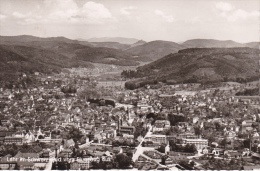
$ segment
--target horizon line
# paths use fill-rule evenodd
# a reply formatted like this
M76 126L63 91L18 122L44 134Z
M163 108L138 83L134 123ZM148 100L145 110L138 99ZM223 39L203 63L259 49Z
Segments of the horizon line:
M260 43L260 40L258 41L240 42L233 40L230 39L228 40L209 38L195 38L189 39L182 41L174 41L170 40L156 39L149 41L142 39L135 38L131 37L114 36L105 37L99 36L101 37L82 38L71 38L63 36L45 36L47 37L33 35L23 34L19 35L0 35L0 36L7 37L11 37L26 36L30 36L38 38L64 38L72 40L81 41L91 42L87 40L91 39L95 39L94 38L98 39L103 38L121 38L132 39L136 39L138 41L142 40L148 43L148 42L157 41L165 41L172 42L176 43L181 44L187 41L192 40L209 40L226 41L232 41L236 43L244 44L251 43ZM123 44L122 42L121 44Z

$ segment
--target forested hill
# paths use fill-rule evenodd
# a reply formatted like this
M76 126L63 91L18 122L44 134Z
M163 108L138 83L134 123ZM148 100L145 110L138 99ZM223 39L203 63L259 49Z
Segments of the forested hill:
M178 44L174 42L167 41L163 41L157 40L158 41L153 41L146 43L142 44L138 46L133 47L126 50L124 50L128 53L135 55L144 60L149 61L154 61L161 58L166 55L170 54L171 53L177 53L179 50L187 48L185 46Z
M171 54L151 63L138 68L135 77L148 77L161 80L172 80L176 82L182 82L180 81L190 82L231 81L242 81L255 80L259 77L258 68L258 63L260 50L256 49L242 47L240 48L194 48L181 50L177 53Z
M61 54L56 53L45 49L41 49L33 47L24 46L16 45L0 45L0 80L8 80L14 78L15 80L15 75L22 72L25 73L29 73L40 72L45 73L60 72L62 68L73 67L80 67L78 66L87 67L94 67L93 65L87 62L77 60L73 60L70 58Z

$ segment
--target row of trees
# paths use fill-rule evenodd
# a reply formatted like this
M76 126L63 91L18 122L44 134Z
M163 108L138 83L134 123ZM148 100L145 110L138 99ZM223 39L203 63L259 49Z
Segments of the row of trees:
M252 96L259 95L259 89L257 88L253 88L255 89L246 89L243 91L238 92L237 91L236 96Z
M134 127L136 128L134 134L134 138L136 138L140 136L144 137L148 131L148 128L143 127L143 124L141 123L138 125Z
M80 142L81 139L84 135L79 129L73 126L68 129L62 132L59 133L62 134L63 138L66 139L73 139L75 143L76 142Z
M69 86L65 86L61 88L61 91L66 94L68 93L72 94L70 93L76 93L77 92L77 88L71 85L67 85Z
M187 120L187 119L184 115L180 115L170 114L168 115L168 119L170 122L171 126L175 126L176 125L180 122L186 122Z
M140 77L140 74L142 74L134 70L123 70L122 74L121 72L121 77L128 78L133 78Z
M158 83L158 80L156 79L147 79L145 80L141 80L129 81L125 83L125 88L131 90L137 89L143 87L147 85L153 85Z
M227 160L216 159L213 157L209 159L208 162L207 162L203 165L203 169L204 168L208 170L214 169L215 170L241 170L241 169L243 165L243 159L241 159L241 161L233 159L229 160L231 161Z
M102 160L99 162L92 162L92 167L91 169L105 170L116 169L129 169L132 164L133 164L131 156L129 156L121 153L117 155L110 161L102 161Z

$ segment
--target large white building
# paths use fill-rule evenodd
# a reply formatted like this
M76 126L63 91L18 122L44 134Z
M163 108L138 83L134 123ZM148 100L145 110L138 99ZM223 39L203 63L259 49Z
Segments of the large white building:
M203 148L208 146L208 141L207 139L197 138L192 139L194 138L182 138L180 139L179 140L180 144L184 145L189 144L194 144L196 146L197 150L202 150Z

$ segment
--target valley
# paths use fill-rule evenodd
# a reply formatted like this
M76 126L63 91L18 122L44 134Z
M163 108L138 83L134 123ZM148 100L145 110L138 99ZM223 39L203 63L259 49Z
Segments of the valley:
M210 155L215 156L214 160L224 163L219 169L241 168L245 165L257 165L255 158L260 152L257 143L248 144L248 130L253 140L258 140L260 124L259 107L259 75L257 71L260 49L245 47L229 47L238 44L214 41L218 44L200 41L199 46L207 44L213 47L194 48L190 41L189 46L166 41L138 42L124 45L120 42L87 42L62 38L41 38L21 36L17 38L5 38L0 41L1 74L0 95L0 131L3 135L0 144L1 150L0 154L3 158L10 153L15 157L25 153L27 149L36 147L44 154L49 155L47 159L58 158L68 151L72 152L65 159L76 159L80 164L73 162L69 163L65 161L54 162L50 160L41 167L34 162L29 163L36 168L57 168L61 170L70 168L83 169L129 169L133 168L144 169L179 169L210 169L214 164ZM250 161L234 165L228 160L224 160L227 154L231 155L234 151ZM63 141L65 145L58 151L45 152L49 148L54 148ZM221 151L218 155L214 155L215 143ZM98 163L89 160L95 158L100 159L100 154L103 160ZM123 166L119 166L123 159L127 163ZM250 155L245 154L251 146ZM242 127L232 131L231 127ZM201 160L209 162L210 165L204 164ZM176 155L183 158L176 160ZM188 161L197 162L189 165ZM20 129L24 130L21 136ZM243 123L248 122L248 127Z

